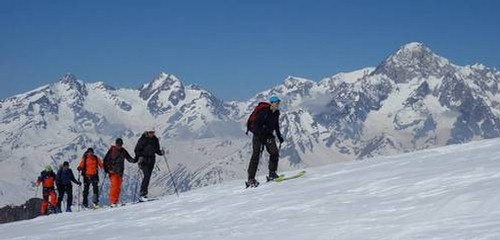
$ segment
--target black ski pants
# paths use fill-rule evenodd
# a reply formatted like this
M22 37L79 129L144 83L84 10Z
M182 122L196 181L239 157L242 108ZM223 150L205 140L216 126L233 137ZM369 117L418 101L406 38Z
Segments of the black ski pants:
M99 189L98 187L99 179L98 175L94 175L96 176L85 176L83 180L84 180L83 199L82 204L84 207L88 207L88 197L90 185L92 184L93 190L93 201L94 205L97 205L99 201L99 192L98 194Z
M256 174L257 169L259 164L261 153L263 151L263 147L265 147L270 156L269 159L269 171L272 172L276 171L278 167L279 153L278 146L277 148L275 137L262 140L258 137L254 135L252 141L253 151L248 170L248 179L254 179Z
M147 196L148 194L148 189L150 181L151 176L154 168L155 161L155 157L146 157L138 164L141 169L143 173L143 179L141 185L140 192L140 196Z
M65 194L67 194L67 208L70 208L72 204L73 198L72 192L73 192L72 186L71 182L70 184L64 184L58 185L57 190L58 188L58 199L57 206L60 210L64 195Z

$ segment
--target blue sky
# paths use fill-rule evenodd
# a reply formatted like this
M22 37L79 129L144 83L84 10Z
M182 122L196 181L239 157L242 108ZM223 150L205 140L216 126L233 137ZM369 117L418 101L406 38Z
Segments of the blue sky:
M115 87L137 87L149 81L162 71L176 75L186 84L197 84L226 100L247 99L260 91L281 83L287 75L305 77L316 81L342 71L352 71L363 67L376 65L402 45L414 41L423 42L434 51L460 65L478 62L500 69L500 1L432 1L428 0L410 1L259 1L66 1L31 1L1 0L0 5L0 99L58 80L66 72L73 73L86 82L103 81Z

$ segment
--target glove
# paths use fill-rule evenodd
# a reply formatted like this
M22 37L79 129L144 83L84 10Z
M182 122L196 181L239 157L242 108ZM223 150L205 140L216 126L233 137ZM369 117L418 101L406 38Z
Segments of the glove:
M284 140L282 136L278 136L278 137L280 144L284 142Z
M78 180L77 185L81 186L82 184L80 180L79 182Z
M163 156L165 153L165 151L163 149L159 151L161 152L157 155Z
M77 171L82 171L82 168L81 167L77 167Z
M138 165L141 170L145 164L144 161L144 157L139 157L138 160Z

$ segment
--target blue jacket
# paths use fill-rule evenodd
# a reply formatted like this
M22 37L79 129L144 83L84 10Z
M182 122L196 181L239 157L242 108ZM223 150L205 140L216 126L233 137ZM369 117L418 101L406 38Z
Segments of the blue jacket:
M62 168L61 167L57 173L56 182L57 185L67 185L71 184L71 182L78 184L78 182L75 178L73 173L71 169L69 169L65 170Z

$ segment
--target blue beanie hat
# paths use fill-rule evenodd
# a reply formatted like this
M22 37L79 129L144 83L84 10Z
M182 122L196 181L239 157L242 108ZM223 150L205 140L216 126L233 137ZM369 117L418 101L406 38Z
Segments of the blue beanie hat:
M279 102L278 103L281 101L278 97L274 96L270 98L269 101L271 103Z

